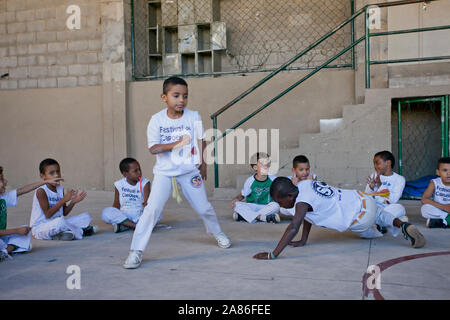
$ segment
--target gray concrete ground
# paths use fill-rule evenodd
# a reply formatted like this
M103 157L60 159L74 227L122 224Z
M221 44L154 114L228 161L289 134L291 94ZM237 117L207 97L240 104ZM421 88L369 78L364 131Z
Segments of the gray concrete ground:
M318 227L312 228L308 244L301 248L287 248L276 261L258 261L251 258L256 252L273 250L289 222L284 220L278 225L258 223L253 225L232 221L229 201L219 200L211 201L217 212L222 228L234 243L230 249L220 249L212 236L207 235L202 222L185 200L179 205L171 199L167 204L162 222L173 227L169 230L159 229L153 233L140 268L135 270L124 270L122 265L128 253L132 235L130 231L114 235L111 227L101 220L101 209L113 203L113 192L89 191L88 197L74 208L72 215L88 210L101 231L96 235L72 242L32 240L33 249L30 253L14 255L13 259L0 263L0 299L207 299L291 300L296 299L364 299L362 288L362 278L369 265L377 264L387 260L417 254L450 251L450 230L426 228L419 212L420 201L404 201L410 221L417 225L428 241L423 249L414 249L400 236L394 239L390 234L375 240L364 240L349 232L342 233ZM397 263L381 273L381 293L385 299L450 299L450 255L439 255ZM8 228L28 223L32 201L32 193L21 197L17 207L8 209ZM78 265L81 271L81 289L67 290L66 282L70 275L65 272L70 265Z

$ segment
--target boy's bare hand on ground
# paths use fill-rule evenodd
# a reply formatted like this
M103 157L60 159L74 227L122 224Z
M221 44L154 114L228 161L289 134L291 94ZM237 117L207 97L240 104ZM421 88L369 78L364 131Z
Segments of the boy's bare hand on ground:
M298 247L303 246L307 243L305 242L300 240L298 241L293 241L289 242L289 245L293 247Z
M263 260L269 260L269 257L270 253L268 252L260 252L262 253L258 253L253 256L254 259Z

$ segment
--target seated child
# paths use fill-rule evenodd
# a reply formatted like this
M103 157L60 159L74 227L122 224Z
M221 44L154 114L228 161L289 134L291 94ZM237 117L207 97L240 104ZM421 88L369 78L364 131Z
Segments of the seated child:
M422 202L421 213L423 217L427 219L426 226L429 228L450 228L450 157L446 157L438 160L438 166L436 173L439 177L430 181L428 186L422 196Z
M317 180L317 176L314 173L310 172L310 164L309 160L306 156L302 155L298 155L293 159L292 176L288 176L287 178L291 179L292 183L296 186L300 181L307 180ZM280 208L280 213L289 216L294 216L295 212L295 208Z
M367 184L364 192L368 193L379 192L383 190L389 190L389 195L388 199L381 197L376 197L377 205L384 210L391 213L394 217L398 218L402 221L407 222L408 220L405 209L401 204L397 203L401 198L405 184L405 178L393 171L395 164L395 159L392 153L388 151L382 151L375 154L373 160L375 172L370 175L367 179ZM378 219L374 227L361 234L361 237L366 238L375 238L380 237L389 230L395 236L397 235L399 230L394 228L386 228Z
M85 236L90 236L98 231L98 226L89 226L92 219L87 212L68 218L65 217L71 212L75 204L83 200L87 195L86 191L80 192L70 189L64 194L64 188L59 183L55 184L45 183L43 186L37 189L34 195L30 223L32 229L32 233L35 238L41 240L58 240L69 241L75 239L81 239ZM57 161L52 159L45 159L39 164L40 175L41 179L45 180L61 178L61 172L60 167Z
M262 153L257 153L255 158L253 157L251 166L257 173L248 178L245 182L241 193L232 199L231 206L234 210L233 217L234 221L246 221L250 223L261 221L275 223L280 223L279 211L279 207L277 203L273 202L270 196L270 187L273 181L276 177L268 174L270 163L269 155Z
M30 241L31 235L31 228L27 226L23 226L16 228L6 229L7 223L7 207L16 206L17 202L19 196L30 192L46 183L56 185L62 178L53 178L44 181L33 183L17 189L7 192L6 191L7 180L5 178L4 180L3 169L4 168L0 167L0 261L1 261L8 257L12 253L26 252L31 250L31 245Z
M136 225L147 203L150 192L150 183L148 179L142 177L140 165L136 159L130 158L125 158L119 163L119 168L124 178L115 182L115 199L112 207L105 208L102 212L102 218L105 222L113 225L115 234L116 233L131 229L135 230Z
M363 232L375 224L375 220L380 220L387 226L398 229L411 244L415 248L422 248L426 243L425 238L414 225L400 220L378 206L373 196L369 196L356 190L349 190L332 187L323 182L306 180L299 182L296 187L289 178L279 177L273 181L270 191L270 195L281 207L288 208L295 207L295 214L292 221L287 228L273 252L261 252L253 256L257 259L269 260L277 258L288 244L295 247L305 246L312 225L334 229L340 232L348 230L357 233ZM303 223L302 238L298 241L293 241Z

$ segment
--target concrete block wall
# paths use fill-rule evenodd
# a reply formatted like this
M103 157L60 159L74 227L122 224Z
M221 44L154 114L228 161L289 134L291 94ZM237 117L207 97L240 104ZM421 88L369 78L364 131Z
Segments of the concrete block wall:
M102 84L102 72L103 54L102 49L101 0L0 0L0 76L5 75L0 81L0 89L55 88L98 85ZM81 10L81 29L69 30L65 23L70 16L66 11L69 5L78 5Z

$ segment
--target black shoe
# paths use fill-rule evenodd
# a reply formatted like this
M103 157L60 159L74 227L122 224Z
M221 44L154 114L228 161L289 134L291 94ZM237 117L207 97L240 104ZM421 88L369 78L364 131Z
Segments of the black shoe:
M266 216L266 222L269 223L275 223L275 224L280 222L280 216L277 214L271 214Z
M115 224L114 223L113 228L114 233L118 233L126 231L130 229L130 228L122 224Z
M236 221L246 221L243 217L236 212L234 212L233 215L233 220Z
M407 240L411 241L411 246L415 248L419 248L424 246L426 242L426 241L424 237L415 226L409 223L406 222L402 224L401 229L404 236Z
M426 223L426 226L429 228L447 228L447 226L443 223L442 219L428 219Z
M85 228L83 228L83 237L87 236L91 236L96 233L98 232L98 227L96 226L89 226Z
M383 234L386 234L388 230L387 229L385 226L381 226L377 224L376 227L379 232Z

